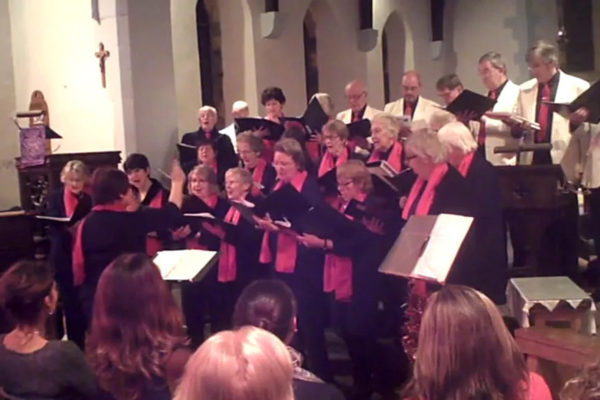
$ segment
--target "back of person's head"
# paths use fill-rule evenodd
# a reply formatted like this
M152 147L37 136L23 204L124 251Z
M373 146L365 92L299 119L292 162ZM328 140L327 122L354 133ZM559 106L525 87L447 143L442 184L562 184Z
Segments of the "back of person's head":
M433 400L498 399L521 400L526 393L528 373L524 359L515 342L506 328L498 310L491 300L476 290L461 285L447 285L430 297L421 322L413 379L409 386L412 396Z
M559 400L600 400L600 360L592 364L585 367L578 376L567 381L559 395Z
M306 131L303 126L299 123L294 121L292 122L288 122L284 125L286 126L284 133L282 134L282 138L290 138L296 140L301 146L304 150L306 143Z
M233 322L235 327L239 327L247 325L255 326L269 331L273 333L280 339L285 342L289 340L294 328L294 322L297 312L297 307L296 300L291 290L284 282L277 280L256 280L248 285L243 291L239 297L236 303L233 315Z
M137 153L131 153L127 158L124 164L124 169L126 173L136 169L141 169L145 170L149 168L150 164L147 157L143 154Z
M157 266L144 253L120 255L104 270L99 280L95 297L92 323L87 345L89 360L98 378L100 385L118 398L135 398L145 383L155 377L163 377L165 362L175 348L186 344L181 313L175 304L167 284L163 281Z
M51 294L54 283L52 270L46 263L31 261L19 261L11 266L0 278L0 302L9 314L15 324L20 325L35 325L39 320L41 314L48 311L48 298Z
M284 344L270 332L254 327L244 327L235 331L222 331L209 338L192 356L187 363L184 375L175 395L175 400L293 400L293 367L290 355Z
M112 167L100 167L95 169L92 177L91 184L92 200L95 205L109 204L118 200L127 193L129 186L129 182L127 176L124 172Z

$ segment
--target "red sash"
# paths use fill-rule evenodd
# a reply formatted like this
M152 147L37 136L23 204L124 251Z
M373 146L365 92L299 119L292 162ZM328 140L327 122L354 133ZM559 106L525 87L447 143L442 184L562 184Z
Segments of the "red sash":
M331 253L327 253L325 257L324 270L324 292L330 292L335 291L335 299L338 301L348 301L352 298L353 292L353 263L351 257L341 257ZM340 208L340 212L344 213L348 203L344 203ZM346 215L346 217L350 218L352 217Z
M318 177L320 178L328 172L335 167L340 166L348 160L349 155L349 151L346 147L334 163L334 158L332 154L328 151L326 151L322 158L318 171Z
M66 217L70 218L73 216L74 212L77 207L79 200L78 196L72 192L72 191L65 187L63 193L63 205L64 203Z
M275 261L275 270L284 273L293 273L295 269L295 265L297 256L297 242L295 236L281 232L277 236L277 247ZM269 232L265 232L261 246L260 261L262 263L268 263L273 260L273 256L269 246ZM300 193L308 175L306 171L302 171L297 173L290 183L299 193ZM284 185L284 182L278 181L273 190L277 190Z
M258 196L261 191L260 187L267 164L265 160L261 158L258 160L256 165L252 173L252 178L254 183L257 183L252 186L251 192L253 196Z
M77 228L73 250L73 266L74 286L80 286L85 280L85 262L82 239L83 229L84 224L88 217L87 217L82 220ZM115 204L97 205L92 208L92 212L97 211L105 211L126 212L125 206L121 203Z
M401 142L396 141L393 146L391 151L386 161L398 172L402 171L402 158L403 146ZM380 153L377 151L373 151L368 160L367 163L381 161L380 157Z
M458 171L460 172L463 177L466 177L470 169L475 153L475 151L472 151L463 158L460 163L458 167Z
M221 252L219 261L218 278L218 282L226 282L235 281L237 274L237 252L235 246L221 239L220 252ZM231 206L226 215L224 221L237 226L239 222L241 214L235 207Z
M435 190L447 172L448 170L448 165L444 163L436 166L432 172L431 175L427 181L419 177L415 182L412 187L402 213L402 218L406 220L409 218L409 214L415 201L423 186L426 185L425 189L416 208L415 215L427 215L429 212L435 196Z

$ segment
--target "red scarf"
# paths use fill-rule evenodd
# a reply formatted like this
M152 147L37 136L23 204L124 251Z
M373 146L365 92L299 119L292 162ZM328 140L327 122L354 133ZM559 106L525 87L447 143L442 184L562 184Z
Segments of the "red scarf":
M335 299L338 301L350 301L353 294L353 263L351 257L341 257L331 253L327 253L325 257L324 270L324 292L330 292L335 291ZM349 203L346 202L339 207L339 212L344 213ZM364 201L366 195L363 195L362 198L356 200ZM347 218L352 219L352 216L346 215Z
M427 181L419 177L415 182L412 187L402 213L402 218L406 220L410 217L409 213L413 205L423 186L426 185L425 189L416 208L415 215L428 215L435 196L435 190L447 172L448 171L448 167L446 163L436 165L429 178Z
M236 247L223 239L221 240L220 251L221 252L219 261L218 278L218 282L230 282L235 280L237 275L237 254ZM237 208L231 206L228 211L224 219L224 221L237 226L239 222L241 214Z
M341 165L347 161L349 156L349 150L345 147L343 151L334 163L334 158L332 154L328 151L326 151L322 158L318 171L318 177L321 177L334 168Z
M275 270L282 273L293 273L295 269L295 265L298 251L296 238L293 236L282 232L277 235L277 245L275 263ZM265 232L261 246L260 261L262 263L268 263L273 260L273 256L270 250L269 243L269 232ZM302 171L297 173L291 181L290 184L300 193L308 175L306 171ZM278 190L285 183L282 181L278 181L273 190Z
M200 244L198 240L199 236L194 235L194 236L186 238L186 249L208 250L207 246ZM218 195L213 195L205 200L201 199L210 209L214 209L216 207L218 200Z
M252 178L254 183L252 187L251 192L253 196L258 196L261 191L260 186L262 185L262 181L263 177L267 164L265 160L261 158L262 159L258 159L257 163L252 172ZM245 168L248 169L250 168Z
M161 240L157 237L151 236L147 236L146 243L146 254L151 257L154 257L159 251L163 250L163 244ZM159 209L163 207L163 191L161 188L156 194L149 203L149 208Z
M386 161L398 172L402 171L402 158L403 146L401 142L396 141L393 146L391 151ZM368 160L367 163L381 161L380 155L382 155L377 151L373 151Z
M64 203L66 217L70 218L73 216L74 212L77 207L79 200L78 195L74 193L70 190L68 188L64 188L63 195L63 205Z
M466 177L470 169L473 159L475 155L475 151L473 151L464 156L460 163L458 167L458 171L460 172L463 177Z
M85 261L83 249L83 226L88 217L87 217L82 220L77 228L73 250L73 266L74 286L80 286L85 280ZM92 212L97 211L103 211L126 212L125 206L121 203L115 204L107 204L97 205L92 208Z

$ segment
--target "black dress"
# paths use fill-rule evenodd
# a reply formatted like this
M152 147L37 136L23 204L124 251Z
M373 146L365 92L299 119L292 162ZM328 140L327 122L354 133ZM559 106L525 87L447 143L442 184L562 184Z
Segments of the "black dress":
M197 146L199 142L208 138L212 143L217 153L217 163L224 173L224 171L237 165L237 158L231 141L228 136L220 133L215 129L209 135L201 129L196 130L198 131L185 133L182 139L182 143L193 146ZM197 163L197 154L196 150L182 147L180 150L180 162L186 173Z
M90 212L92 205L91 197L83 191L78 197L78 203L69 224L51 223L49 227L50 241L49 261L55 272L55 278L60 293L61 309L64 313L68 338L84 350L86 323L73 282L72 257L73 237L72 232L73 226ZM57 217L66 217L66 210L63 198L64 194L64 187L52 194L49 199L47 215ZM62 337L62 324L58 324L58 335ZM60 320L60 310L56 310Z

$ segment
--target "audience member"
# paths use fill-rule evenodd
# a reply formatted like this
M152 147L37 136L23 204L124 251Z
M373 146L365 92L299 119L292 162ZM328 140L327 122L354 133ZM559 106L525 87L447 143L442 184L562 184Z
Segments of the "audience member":
M579 375L568 381L566 383L559 395L559 400L600 400L600 360L594 363L585 367Z
M421 322L418 347L413 371L414 375L405 392L410 399L445 400L505 399L520 400L533 399L540 400L552 400L551 394L543 378L527 369L524 357L506 327L498 310L491 300L476 290L461 285L447 285L430 297Z
M247 325L255 326L266 330L274 334L288 346L294 367L294 396L295 400L312 399L343 399L343 395L333 386L325 383L319 378L310 372L302 368L302 355L289 346L292 341L297 330L297 307L296 300L290 288L283 281L273 280L256 280L246 287L238 299L233 316L234 326L239 327Z
M0 302L8 311L16 326L10 333L0 336L0 396L5 395L12 399L85 399L94 398L96 391L96 382L93 374L86 362L83 354L75 344L69 341L47 340L45 336L45 328L48 316L54 313L58 298L57 288L53 278L51 269L45 264L29 261L22 261L15 264L3 274L0 280Z
M100 388L105 392L101 398L122 400L120 399L171 399L171 393L183 372L183 368L190 354L184 329L182 316L174 301L167 284L163 280L157 267L144 253L128 253L120 256L111 263L101 275L97 290L87 352L91 365L97 376Z
M290 357L284 345L272 333L253 327L245 327L235 331L223 331L209 338L191 357L185 370L185 374L175 396L175 400L294 400L292 385L293 369Z

